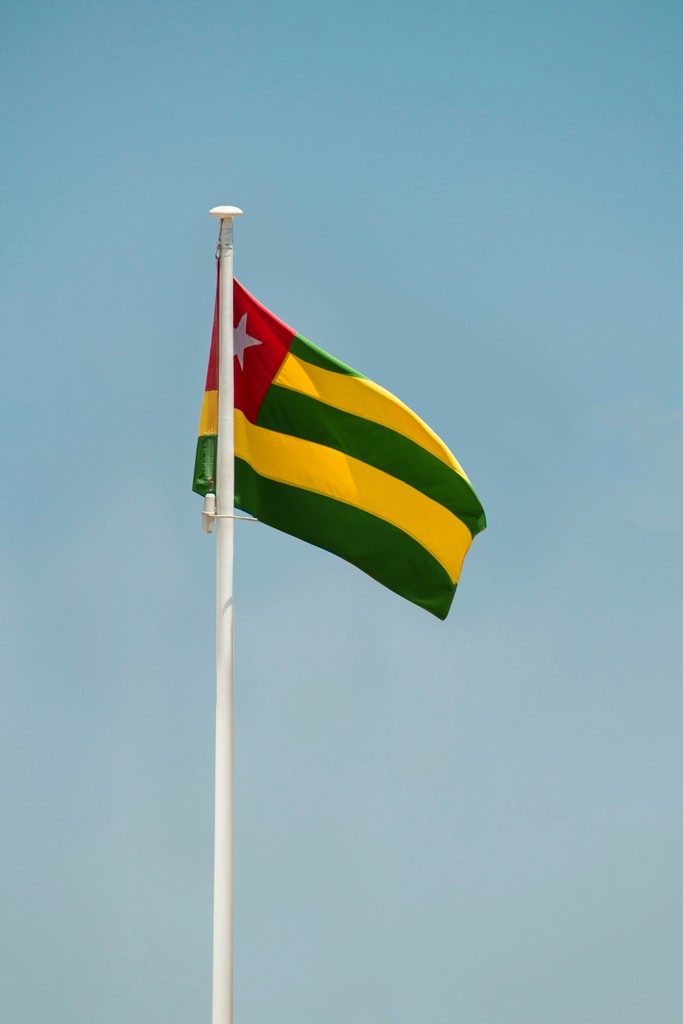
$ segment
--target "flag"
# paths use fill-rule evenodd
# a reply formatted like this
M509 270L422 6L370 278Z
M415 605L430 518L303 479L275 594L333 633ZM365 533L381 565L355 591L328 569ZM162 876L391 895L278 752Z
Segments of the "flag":
M344 558L393 591L444 619L450 609L464 558L474 536L486 527L485 513L465 473L447 447L417 415L387 391L317 347L277 318L234 280L235 420L235 506L265 523ZM203 495L216 491L218 316L216 303L206 387L200 421L193 490Z

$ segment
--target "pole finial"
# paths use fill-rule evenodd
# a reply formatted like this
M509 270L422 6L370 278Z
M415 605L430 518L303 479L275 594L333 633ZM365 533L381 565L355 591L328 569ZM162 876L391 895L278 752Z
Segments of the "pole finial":
M218 206L213 208L209 212L209 216L221 219L230 219L242 215L243 211L239 208L234 206Z

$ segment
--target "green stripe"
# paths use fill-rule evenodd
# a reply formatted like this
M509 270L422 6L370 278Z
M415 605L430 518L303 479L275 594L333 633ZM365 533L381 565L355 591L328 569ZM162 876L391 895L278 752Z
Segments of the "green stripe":
M256 473L244 460L237 458L235 464L235 506L256 517L264 523L340 556L401 596L428 610L442 620L448 614L456 588L439 562L416 541L396 527L377 517L339 501L299 488L273 481Z
M289 349L290 353L302 360L316 366L332 372L363 379L368 379L342 362L331 356L317 346L300 335L295 334Z
M203 435L198 438L195 463L192 490L204 496L215 491L216 458L217 448L217 435Z
M470 484L454 470L415 442L383 425L334 408L311 397L272 384L261 406L257 419L258 426L321 444L358 459L401 480L447 508L463 522L474 536L486 527L484 510Z

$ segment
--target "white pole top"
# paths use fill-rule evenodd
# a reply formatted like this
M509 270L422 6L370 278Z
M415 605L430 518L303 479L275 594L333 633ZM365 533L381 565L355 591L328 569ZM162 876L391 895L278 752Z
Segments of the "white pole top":
M222 219L227 219L242 215L243 211L241 209L234 206L218 206L209 210L209 216Z

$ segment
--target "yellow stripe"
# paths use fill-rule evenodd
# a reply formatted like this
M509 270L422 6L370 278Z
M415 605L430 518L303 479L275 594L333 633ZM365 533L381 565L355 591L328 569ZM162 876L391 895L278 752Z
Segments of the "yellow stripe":
M210 435L216 435L218 431L218 394L216 390L205 391L201 412L198 432L199 436Z
M335 408L381 424L412 440L447 464L467 480L467 476L451 452L435 433L412 411L389 392L367 379L348 376L326 370L303 361L290 352L272 383L315 398Z
M454 583L458 580L463 560L472 540L470 532L460 520L441 505L403 482L367 464L328 447L253 425L249 422L241 411L235 409L235 454L249 463L256 472L270 479L336 499L385 520L410 536L431 553L444 568Z

